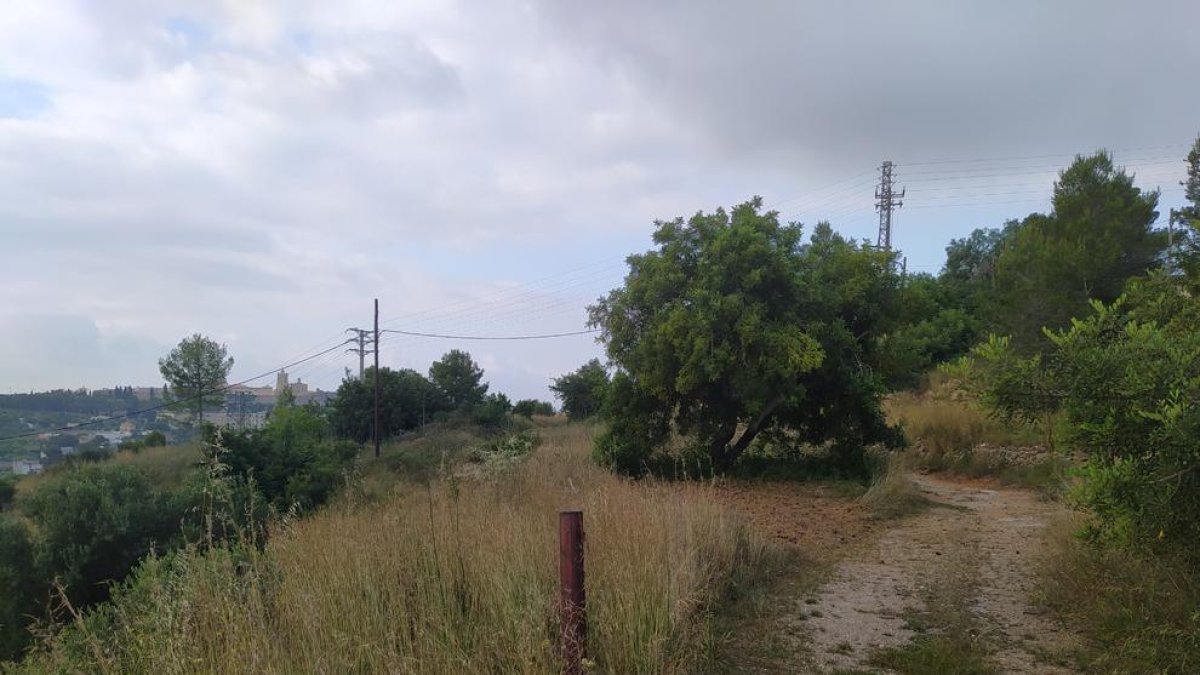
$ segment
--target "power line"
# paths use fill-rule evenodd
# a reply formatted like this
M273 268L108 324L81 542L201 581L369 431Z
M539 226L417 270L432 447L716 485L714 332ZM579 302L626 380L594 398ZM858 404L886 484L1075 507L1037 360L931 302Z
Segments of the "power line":
M1074 152L1072 153L1064 153L1018 157L996 158L948 159L903 163L903 166L918 166L998 162L1011 162L1069 157L1074 157L1084 153ZM1120 153L1129 152L1172 150L1187 147L1191 144L1172 144L1160 146L1106 150L1114 156Z
M391 329L380 330L380 333L388 333L416 337L444 339L472 340L485 341L509 341L534 340L558 338L598 333L600 329L591 329L569 332L546 334L510 336L489 336L455 335L429 333Z
M0 443L13 440L66 431L103 424L112 421L126 419L151 412L196 401L204 397L230 390L234 388L275 374L280 370L285 370L318 358L353 342L353 340L348 340L323 351L270 370L255 376L183 399L167 402L139 410L73 424L53 429L28 432L0 438Z

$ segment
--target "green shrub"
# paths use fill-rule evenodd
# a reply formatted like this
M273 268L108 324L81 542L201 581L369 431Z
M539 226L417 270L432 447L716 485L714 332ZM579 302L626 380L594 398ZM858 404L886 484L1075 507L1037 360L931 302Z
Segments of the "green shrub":
M536 415L543 416L551 416L555 414L553 404L535 399L524 399L518 401L513 407L513 413L527 418L531 418Z
M1005 339L995 338L975 350L968 370L981 384L985 400L1003 417L1030 419L1055 413L1062 414L1067 443L1086 454L1089 462L1074 497L1099 517L1088 529L1092 539L1141 548L1175 548L1200 564L1200 550L1194 545L1200 538L1200 303L1177 287L1172 280L1153 277L1110 306L1094 302L1092 315L1059 332L1047 332L1052 348L1045 356L1025 358L1015 354Z
M0 511L2 511L12 504L16 494L16 481L15 477L0 477Z
M185 492L165 492L159 489L140 468L124 464L101 463L78 465L49 478L20 504L38 532L36 551L37 567L45 580L55 580L64 586L68 598L74 605L85 605L108 598L107 584L125 577L141 557L153 549L169 548L178 539L182 523L199 503L196 495Z
M40 597L45 595L48 586L37 575L34 569L34 547L28 527L16 519L0 517L0 660L15 658L29 643L31 637L27 629L32 616L36 615Z
M359 445L349 441L335 441L330 438L328 424L317 410L307 407L280 406L273 411L267 425L261 429L212 431L207 441L209 457L227 466L230 472L244 481L253 481L265 500L279 511L286 511L294 505L303 508L319 506L330 498L359 452Z

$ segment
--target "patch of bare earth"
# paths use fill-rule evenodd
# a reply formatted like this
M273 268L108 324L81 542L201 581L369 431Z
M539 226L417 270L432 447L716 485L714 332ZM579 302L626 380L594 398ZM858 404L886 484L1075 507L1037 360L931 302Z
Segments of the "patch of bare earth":
M739 497L751 523L795 547L803 560L829 561L820 580L801 574L798 580L783 581L746 629L759 636L770 635L770 646L737 668L743 672L877 672L868 660L881 649L903 647L925 630L939 630L913 619L932 609L926 605L953 597L970 627L962 627L999 673L1071 673L1064 657L1077 642L1070 634L1031 604L1035 571L1044 552L1043 530L1062 508L1028 491L992 488L977 481L967 484L926 476L911 478L936 506L892 524L873 522L856 502L789 486L746 487L759 495ZM785 504L774 512L763 504L777 497ZM841 534L817 534L828 527Z

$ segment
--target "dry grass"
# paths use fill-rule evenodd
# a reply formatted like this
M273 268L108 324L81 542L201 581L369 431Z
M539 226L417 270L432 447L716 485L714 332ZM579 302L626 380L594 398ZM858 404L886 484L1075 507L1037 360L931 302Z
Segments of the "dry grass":
M935 454L948 454L968 450L981 443L1005 446L1024 446L1041 444L1046 438L1037 428L1017 423L1006 423L993 419L971 402L962 398L943 398L935 395L904 392L889 396L885 403L885 410L890 420L901 425L910 436L923 442L928 452Z
M874 517L887 519L897 518L916 513L930 506L932 502L923 496L908 476L903 458L898 455L894 455L888 458L885 469L875 478L870 486L860 499L870 510Z
M768 554L702 485L662 485L621 480L589 464L590 434L576 425L543 430L545 442L530 460L490 479L469 482L445 477L425 485L397 484L389 496L369 501L347 499L314 516L280 528L263 550L191 549L172 559L151 561L117 601L59 637L50 650L25 664L29 672L92 670L108 673L267 672L551 673L560 670L556 655L557 511L578 508L585 512L590 654L600 672L674 673L702 670L710 663L718 641L711 614L731 584L755 571Z
M1077 524L1063 522L1053 532L1054 553L1043 568L1039 594L1056 615L1084 636L1086 643L1076 658L1088 673L1200 673L1200 574L1177 559L1161 556L1138 555L1127 551L1092 547L1073 535Z
M143 449L135 453L127 450L117 452L113 457L113 461L137 466L145 470L159 487L164 488L178 487L184 480L191 469L199 465L203 459L202 445L198 442L192 442L187 444Z
M1051 449L1032 462L1016 463L997 451L1002 447L1047 447L1050 436L1046 426L1055 424L1054 419L1040 425L1004 422L989 417L973 403L952 390L949 396L943 386L920 393L906 392L890 396L885 402L885 409L890 420L901 425L910 439L919 443L919 447L907 457L912 467L921 471L941 472L973 478L992 477L1003 483L1038 490L1049 496L1062 494L1067 482L1066 474L1071 462ZM983 443L993 447L988 450L981 449Z

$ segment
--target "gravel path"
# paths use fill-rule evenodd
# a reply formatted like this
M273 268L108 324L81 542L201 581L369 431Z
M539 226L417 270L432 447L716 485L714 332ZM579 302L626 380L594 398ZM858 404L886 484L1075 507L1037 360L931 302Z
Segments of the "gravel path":
M1033 574L1043 550L1043 530L1063 508L1024 490L992 489L925 476L911 478L936 506L902 521L879 536L875 543L837 565L830 581L811 596L791 598L777 619L779 631L789 636L803 666L794 664L791 672L873 671L866 662L877 649L903 646L918 635L913 620L935 598L953 596L982 651L1001 673L1072 673L1062 655L1074 644L1072 636L1032 606Z

